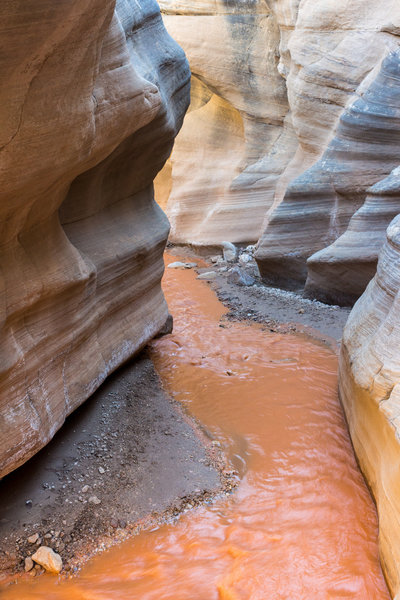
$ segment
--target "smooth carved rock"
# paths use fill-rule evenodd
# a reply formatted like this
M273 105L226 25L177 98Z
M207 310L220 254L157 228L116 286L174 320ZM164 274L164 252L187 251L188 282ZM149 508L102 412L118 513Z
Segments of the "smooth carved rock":
M5 52L1 54L0 201L1 248L0 253L1 382L0 387L0 477L13 470L46 444L71 412L92 394L110 373L129 358L162 328L169 314L159 285L163 269L162 255L168 231L168 221L153 199L152 181L168 157L188 103L189 73L185 55L165 31L156 1L114 0L74 0L59 3L46 0L26 0L23 4L6 2L0 8L0 34Z
M283 201L270 217L267 229L257 251L256 258L263 278L290 279L304 282L308 269L310 274L305 288L309 296L336 301L354 300L361 285L355 281L353 287L350 273L343 273L343 282L335 282L335 274L347 269L346 261L341 261L340 250L336 258L336 250L340 245L329 246L346 231L352 217L365 201L368 188L389 174L400 162L400 49L389 55L383 62L380 71L363 95L359 98L342 114L335 136L321 159L301 176L290 183ZM385 217L383 208L381 215L384 227L391 221ZM357 259L358 248L356 239L352 259ZM314 253L329 245L327 250L314 254ZM372 221L365 226L371 230ZM364 214L370 206L365 204Z
M396 166L390 157L382 173L376 178L360 183L365 189L353 200L339 203L339 219L332 204L332 191L320 165L312 173L313 180L301 176L320 160L335 134L340 116L349 104L361 96L378 74L382 59L398 46L400 6L397 0L379 4L370 0L315 0L311 2L296 0L244 1L202 0L162 0L161 5L167 27L187 52L193 73L192 105L170 161L158 179L158 199L166 209L172 223L172 240L214 247L227 238L238 244L257 239L262 231L257 256L264 276L304 285L308 272L306 261L313 253L329 246L345 232L351 218L364 202L367 188L386 176ZM316 261L310 261L309 293L333 299L338 295L319 279ZM358 278L353 290L343 289L342 301L346 302L357 296L362 286L362 278ZM356 179L369 174L359 170L359 161L355 160L351 167ZM372 270L363 267L364 281ZM381 163L386 163L386 154L381 151ZM322 211L312 209L321 201Z
M329 302L352 305L364 291L370 281L375 275L379 253L385 241L387 225L400 211L400 167L396 167L390 175L367 190L367 196L363 205L353 216L345 233L336 240L333 244L311 256L307 261L308 271L306 290L308 296L316 297Z
M396 216L387 230L387 240L380 254L376 275L354 307L344 331L340 360L340 393L358 460L376 500L379 517L379 536L382 565L393 596L397 598L400 593L400 501L398 467L400 463L400 364L399 356L400 338L400 216Z
M217 245L227 239L235 243L256 242L261 232L265 212L271 206L276 183L285 166L295 150L297 143L289 120L285 120L288 110L285 81L277 70L280 36L277 20L264 0L229 1L217 0L211 2L162 0L160 4L165 15L164 20L169 32L183 47L189 59L192 72L192 102L182 130L178 137L170 163L159 177L156 192L157 200L164 206L171 222L171 239L176 242L203 245Z

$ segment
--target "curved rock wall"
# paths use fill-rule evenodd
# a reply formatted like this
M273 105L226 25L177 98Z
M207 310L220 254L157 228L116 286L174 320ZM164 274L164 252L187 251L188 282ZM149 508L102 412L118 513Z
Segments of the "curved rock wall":
M305 291L311 296L325 300L342 303L349 300L354 302L351 293L354 288L350 272L345 273L346 264L345 257L338 250L339 244L329 245L346 232L350 219L363 203L366 197L368 188L390 173L400 162L400 49L386 57L378 74L364 93L342 113L334 137L320 160L304 173L289 184L282 202L271 216L257 254L260 271L267 278L274 274L277 278L290 276L302 282L309 273ZM349 259L361 265L358 253L358 238ZM367 228L373 224L366 218L363 222ZM370 206L365 204L364 217ZM346 294L346 289L349 285L350 299ZM341 280L336 280L336 272L341 275ZM380 216L384 219L384 210ZM384 220L386 226L390 220ZM347 238L352 235L348 231Z
M288 109L285 81L278 72L280 34L277 21L272 11L264 0L227 1L163 0L159 3L164 14L164 21L170 33L183 47L188 57L193 76L192 104L172 157L172 187L163 181L156 198L167 206L167 213L171 222L171 240L178 243L215 244L227 239L236 243L256 241L261 233L265 212L272 204L275 187L279 177L296 147L296 143L290 122L285 120Z
M354 446L363 471L376 499L379 516L379 535L382 564L393 596L400 597L400 482L399 474L400 454L400 366L398 351L400 340L400 216L396 216L387 230L387 240L381 252L376 275L354 307L344 331L340 360L340 394L345 410Z
M191 111L186 120L168 167L160 179L157 198L165 206L172 225L171 241L201 245L217 245L225 240L237 243L259 242L256 258L264 280L297 287L306 285L306 294L331 302L352 303L363 290L376 265L376 254L367 264L362 246L353 235L353 267L344 251L354 224L351 220L367 198L367 189L388 175L399 163L393 146L398 120L397 112L398 60L394 59L380 72L382 60L398 47L400 39L400 6L396 0L379 5L371 0L328 0L207 0L162 0L161 6L167 28L186 50L194 75ZM383 231L391 220L383 208L378 224L376 210L369 219L367 201L362 220L369 228L377 226L374 242L381 244ZM365 112L363 125L358 121L364 102L372 112L370 116ZM387 134L393 134L390 156L384 150ZM376 134L377 140L365 140L365 126ZM359 155L359 143L364 144L365 168ZM338 238L347 233L347 237L333 246ZM348 179L345 186L338 180L343 176ZM385 124L380 130L380 110ZM336 287L331 280L339 275ZM368 171L371 164L374 176Z
M49 441L68 415L92 393L113 370L129 358L160 330L167 318L167 308L159 285L163 269L162 255L168 232L168 222L153 198L153 179L168 157L188 103L189 73L185 55L165 31L155 0L62 0L27 0L23 3L4 3L0 8L0 35L7 52L1 55L0 200L1 377L0 390L0 477L18 466Z

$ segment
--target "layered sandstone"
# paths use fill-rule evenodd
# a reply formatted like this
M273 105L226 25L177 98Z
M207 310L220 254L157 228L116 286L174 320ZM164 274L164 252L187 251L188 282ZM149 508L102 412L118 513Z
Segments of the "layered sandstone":
M350 272L345 273L346 259L340 251L340 243L334 244L335 240L347 231L351 217L365 202L368 188L387 176L400 162L400 49L385 57L378 74L362 95L342 113L335 135L320 160L289 184L282 202L271 215L257 254L258 262L262 275L296 279L303 282L308 273L306 291L310 296L341 303L355 299L350 297L358 291ZM346 237L353 238L353 250L348 258L362 266L362 260L358 253L358 232L352 235L351 228ZM366 203L363 210L364 217L360 222L367 230L376 229L372 215L369 221L371 203ZM384 231L390 221L383 206L380 216ZM336 273L341 274L341 280L336 280Z
M156 199L166 206L166 210L171 222L171 240L179 243L214 244L227 240L237 243L256 241L261 233L265 212L271 205L278 178L295 149L295 140L290 122L285 119L288 109L285 82L278 71L280 35L277 20L265 1L246 0L242 2L183 0L162 0L160 3L167 29L185 50L192 70L192 103L173 153L169 172L161 183Z
M192 105L167 168L160 177L157 196L171 220L173 242L215 246L226 240L238 243L259 242L256 256L263 279L286 285L305 286L308 295L346 304L358 297L374 270L383 232L394 214L383 208L378 220L376 211L366 216L372 204L367 198L368 188L386 177L399 163L394 145L398 122L398 57L389 59L380 73L382 60L399 47L400 7L396 0L378 6L373 0L346 1L264 0L227 1L223 0L162 0L161 6L167 28L186 50L193 73ZM350 264L341 244L348 245L354 225L359 233L362 223L374 230L375 250L367 262L361 241L353 234L352 241L354 268ZM385 150L386 134L392 134L390 157ZM359 122L363 102L372 115L364 114L364 123ZM353 222L352 218L365 202L364 215ZM365 140L366 127L378 140ZM335 289L330 280L338 275L340 279ZM359 144L364 145L362 161L359 156ZM348 236L332 246L349 228ZM372 189L373 204L380 194ZM380 110L384 124L380 131Z
M400 366L398 351L400 340L400 216L396 216L387 230L387 240L381 252L376 275L354 307L344 331L340 362L340 394L345 410L354 446L362 469L376 499L379 516L379 535L382 564L393 595L400 594L400 483L398 472L400 461Z
M1 56L1 151L0 158L1 292L0 477L15 468L48 442L69 414L99 386L108 374L138 351L163 325L169 314L159 285L163 269L162 255L168 232L168 221L154 201L152 181L168 157L188 103L189 73L184 54L164 29L157 3L152 0L71 0L64 2L27 0L23 3L6 3L0 7L0 34L5 51Z

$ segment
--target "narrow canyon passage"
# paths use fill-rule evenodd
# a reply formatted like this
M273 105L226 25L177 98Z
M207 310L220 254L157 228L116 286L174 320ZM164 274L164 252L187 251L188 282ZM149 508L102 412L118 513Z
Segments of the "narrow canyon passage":
M62 581L47 575L33 579L28 578L2 592L4 600L53 599L84 600L125 600L132 598L153 600L302 600L339 598L377 600L390 598L378 562L377 523L375 509L355 461L337 396L337 357L324 346L303 337L271 333L259 326L220 320L225 311L206 283L196 280L195 272L167 269L163 287L175 322L173 334L152 342L152 357L167 389L205 428L221 446L239 474L240 484L236 491L210 505L188 511L178 521L144 533L94 559L76 578Z

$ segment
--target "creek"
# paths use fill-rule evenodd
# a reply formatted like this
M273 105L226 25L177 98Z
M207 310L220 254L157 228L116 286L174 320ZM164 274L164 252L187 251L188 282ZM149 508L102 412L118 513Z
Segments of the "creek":
M241 478L238 488L231 494L220 497L211 504L190 510L173 523L164 524L155 530L145 531L91 560L76 577L64 580L45 575L34 579L26 578L3 591L2 600L126 600L134 598L144 600L327 600L332 598L366 600L389 599L378 558L376 510L356 463L337 394L337 356L331 349L304 336L272 333L260 325L221 320L226 310L206 283L198 280L194 271L167 269L163 285L174 319L174 333L151 343L151 355L166 389L198 421L221 448Z

